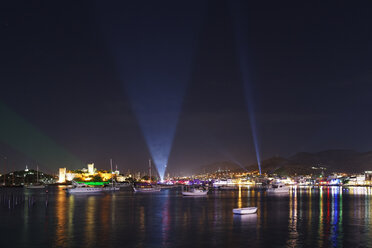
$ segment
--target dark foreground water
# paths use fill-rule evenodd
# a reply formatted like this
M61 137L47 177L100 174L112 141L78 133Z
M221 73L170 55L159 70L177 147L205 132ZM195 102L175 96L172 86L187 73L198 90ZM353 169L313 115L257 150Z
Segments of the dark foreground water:
M268 196L265 192L251 189L238 191L212 192L206 197L198 198L186 198L181 196L179 190L165 190L159 193L135 194L128 191L90 195L67 195L62 188L50 188L48 195L42 190L4 189L0 191L1 200L0 213L0 247L372 247L372 225L371 190L366 188L341 189L337 187L317 189L299 189L286 196ZM232 211L233 207L258 206L258 214L246 216L233 216ZM9 197L12 193L18 197L16 206L13 198L9 209Z

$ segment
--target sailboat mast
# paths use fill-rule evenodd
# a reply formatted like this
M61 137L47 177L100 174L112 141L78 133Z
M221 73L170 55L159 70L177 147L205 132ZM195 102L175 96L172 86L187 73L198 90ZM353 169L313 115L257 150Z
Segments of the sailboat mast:
M4 181L3 185L5 186L6 182L6 161L7 157L2 155L1 155L4 160L4 173L3 178L4 176Z
M149 177L150 183L151 185L151 176L152 178L151 171L151 159L149 159L149 173L150 179Z
M113 188L113 174L112 163L112 159L110 159L111 175L111 185Z
M37 166L37 184L38 182L38 164Z

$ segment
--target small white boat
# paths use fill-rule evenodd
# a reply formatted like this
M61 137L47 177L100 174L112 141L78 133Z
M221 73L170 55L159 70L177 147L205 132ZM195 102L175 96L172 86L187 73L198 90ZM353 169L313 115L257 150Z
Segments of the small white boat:
M203 196L207 195L208 191L209 190L194 189L196 188L192 189L191 191L183 191L182 194L184 196Z
M237 208L233 209L233 213L235 214L244 215L249 214L253 214L257 212L257 207L249 207L245 208Z
M290 187L289 187L282 183L276 183L272 184L270 188L267 189L267 192L270 193L289 193Z

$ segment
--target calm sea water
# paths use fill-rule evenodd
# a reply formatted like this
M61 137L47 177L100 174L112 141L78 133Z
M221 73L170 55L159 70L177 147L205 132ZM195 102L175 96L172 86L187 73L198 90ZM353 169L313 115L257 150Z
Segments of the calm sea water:
M136 194L128 191L90 195L68 195L60 187L50 188L48 195L43 190L5 189L1 190L0 223L0 247L372 247L372 225L371 190L366 188L356 188L344 189L337 187L331 187L319 189L298 189L285 196L269 196L265 192L253 189L236 191L212 192L206 197L192 198L182 197L179 190L165 190L159 193ZM234 207L258 206L257 214L245 216L234 216L231 211ZM16 206L9 208L9 197L12 193L18 197ZM18 203L23 195L25 203Z

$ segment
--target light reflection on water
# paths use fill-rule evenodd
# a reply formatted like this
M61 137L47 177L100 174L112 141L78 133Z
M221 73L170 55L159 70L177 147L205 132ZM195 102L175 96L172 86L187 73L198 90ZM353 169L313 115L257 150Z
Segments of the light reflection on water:
M269 196L264 191L251 188L232 191L212 191L207 197L197 198L183 198L178 190L167 190L154 194L134 194L130 192L107 193L81 196L67 194L60 188L50 189L48 195L41 191L24 191L27 197L34 197L37 201L32 207L27 204L12 209L2 206L0 210L0 231L4 245L15 247L25 246L30 247L120 247L124 245L128 247L192 247L196 246L211 247L249 246L254 247L372 247L371 189L359 187L350 188L332 187L323 187L319 188L293 188L288 195ZM233 216L232 208L258 206L257 214L245 216Z
M70 214L68 213L73 210L68 209L68 205L66 203L66 196L65 192L61 191L57 191L56 199L57 203L55 207L56 221L57 221L55 229L56 233L55 235L56 237L55 241L57 247L64 247L68 245L67 243L66 236L67 236L66 232L66 228L67 226L71 227L72 223L67 225L67 221L66 216Z

